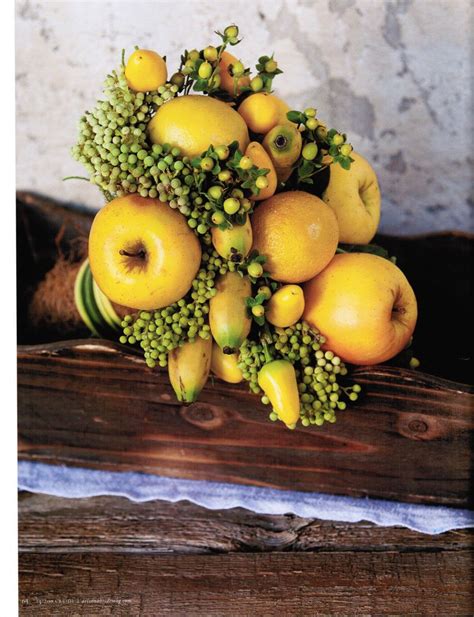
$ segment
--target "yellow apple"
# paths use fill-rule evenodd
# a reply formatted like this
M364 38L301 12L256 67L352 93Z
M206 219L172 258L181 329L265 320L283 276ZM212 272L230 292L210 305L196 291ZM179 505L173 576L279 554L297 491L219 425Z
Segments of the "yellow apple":
M338 220L340 237L340 242L354 244L367 244L372 240L377 230L380 220L381 198L379 186L375 172L366 159L353 151L350 156L354 159L349 170L345 170L337 163L330 166L330 180L322 198L334 211Z
M167 306L183 297L188 291L200 266L201 250L199 241L188 225L185 217L157 199L145 198L135 195L128 195L112 200L97 213L91 228L89 240L89 262L94 279L101 290L111 301L131 308L148 310Z
M357 253L337 254L322 272L304 285L305 307L303 317L311 326L317 328L326 339L325 346L333 351L345 361L359 365L369 365L387 361L404 349L413 333L417 318L417 302L414 292L402 271L389 260L371 254Z

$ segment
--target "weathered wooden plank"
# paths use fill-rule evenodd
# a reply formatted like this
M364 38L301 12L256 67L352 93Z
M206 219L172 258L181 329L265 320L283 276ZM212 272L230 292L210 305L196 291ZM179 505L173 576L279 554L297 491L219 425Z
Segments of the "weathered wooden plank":
M165 372L148 370L142 360L110 342L69 341L45 346L19 348L18 358L20 459L64 463L119 470L140 470L163 475L244 483L282 488L379 497L409 501L466 506L470 501L472 414L473 395L468 387L417 372L385 366L355 369L354 376L366 389L361 405L339 414L338 423L318 429L301 427L291 432L276 424L269 423L263 405L241 385L233 386L217 381L205 387L198 402L188 406L176 403Z
M453 616L473 614L472 586L468 574L472 565L472 553L463 551L405 553L396 552L378 552L243 553L231 555L187 555L79 554L25 553L20 556L21 615L80 615L177 616L270 616L276 613L283 616L370 615Z
M19 503L19 552L82 553L86 552L203 554L283 551L392 552L455 551L470 549L474 535L474 530L458 530L436 535L421 534L402 527L380 527L368 522L353 524L298 517L290 514L281 516L257 514L242 508L219 510L209 510L188 502L171 503L159 500L136 504L124 498L106 496L84 499L70 499L27 493L21 493Z

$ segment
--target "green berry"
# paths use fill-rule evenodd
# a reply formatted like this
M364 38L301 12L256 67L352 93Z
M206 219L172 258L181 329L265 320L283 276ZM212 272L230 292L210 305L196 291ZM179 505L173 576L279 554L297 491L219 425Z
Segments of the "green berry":
M277 62L275 60L271 59L265 63L265 72L269 73L273 73L277 70L278 66Z
M205 171L211 171L214 167L215 162L212 158L208 157L204 157L201 161L201 168Z
M314 130L317 128L319 123L318 122L315 118L309 118L306 123L306 127L310 130Z
M252 314L256 317L261 317L264 315L265 311L264 307L261 305L257 305L253 307L252 308Z
M238 27L234 25L233 25L226 27L224 31L224 36L228 39L235 39L238 37L239 31Z
M242 62L240 61L236 61L232 66L232 75L236 77L241 77L244 73L245 72L245 68Z
M420 361L418 358L414 357L412 357L409 362L409 366L411 369L415 369L419 367L420 365ZM353 389L355 390L355 385Z
M302 157L306 160L310 161L315 159L318 153L318 146L313 142L309 143L307 143L303 148L302 153Z
M216 48L212 46L209 46L204 49L203 54L204 57L207 61L212 62L216 61L218 56L218 52Z
M346 156L350 156L351 153L353 149L351 144L348 144L346 143L341 146L340 151L341 155Z
M185 76L181 72L177 72L172 75L172 76L170 80L170 83L179 87L180 89L184 84L185 80Z
M311 108L306 108L304 111L304 113L307 118L313 118L315 117L317 112L315 108L309 107Z
M258 176L255 182L256 187L261 190L267 188L268 186L268 181L266 177L264 176Z
M195 62L195 61L199 59L200 55L198 51L198 50L195 49L188 52L187 59Z
M332 140L332 144L336 146L339 146L343 144L344 142L344 138L341 134L337 133L333 136Z
M224 170L218 173L218 179L222 182L226 182L230 180L232 176L232 174L230 170Z
M257 293L260 294L264 295L266 300L267 300L271 297L272 293L270 288L267 286L262 286L258 288Z
M253 262L248 266L247 270L249 275L250 276L254 278L258 278L262 276L263 272L263 268L261 264L257 262Z
M208 190L208 196L212 199L216 200L217 201L221 199L223 193L223 189L219 186L215 185Z
M215 148L215 151L220 161L221 160L225 160L229 157L230 152L228 147L224 145L220 145ZM223 173L225 172L220 172Z
M240 203L238 199L232 197L226 199L223 204L224 209L227 214L232 215L236 213L237 213L240 208Z
M213 71L213 67L212 66L209 62L205 61L200 66L198 71L199 77L200 77L207 80L211 75Z
M212 214L211 218L212 222L217 226L222 224L225 220L225 218L224 214L220 211L216 211Z
M250 157L244 156L240 159L239 166L240 168L244 170L248 170L252 168L253 164L253 163Z
M251 88L253 92L258 92L262 90L264 86L264 84L263 79L259 76L255 76L250 82L250 88Z

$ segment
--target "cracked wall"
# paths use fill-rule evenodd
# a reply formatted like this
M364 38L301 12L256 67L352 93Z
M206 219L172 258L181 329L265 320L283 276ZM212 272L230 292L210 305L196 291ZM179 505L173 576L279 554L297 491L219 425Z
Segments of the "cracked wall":
M102 200L95 187L79 181L61 182L63 176L83 173L82 167L68 156L80 115L98 99L104 75L119 62L122 46L129 50L136 44L167 54L171 67L177 63L181 49L204 46L215 39L211 32L234 21L240 25L245 41L237 48L246 65L254 64L261 52L274 52L285 74L275 80L276 91L296 109L313 104L330 125L347 132L353 146L371 161L378 174L383 196L382 232L405 234L435 230L472 228L472 106L470 49L472 6L469 0L259 0L253 2L201 1L149 2L34 2L27 0L16 3L17 186L98 208Z

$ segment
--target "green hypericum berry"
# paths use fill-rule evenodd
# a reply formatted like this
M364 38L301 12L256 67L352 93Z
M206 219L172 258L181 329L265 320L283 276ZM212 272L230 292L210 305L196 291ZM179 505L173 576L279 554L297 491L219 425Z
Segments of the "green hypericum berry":
M220 211L216 211L212 214L211 218L212 222L217 226L222 224L225 220L225 218L224 214Z
M272 59L271 59L265 63L265 72L270 73L271 73L275 72L278 67L278 65L276 61Z
M208 192L208 196L212 199L213 199L217 201L222 198L223 191L222 187L216 185L209 188Z
M314 130L317 128L319 123L318 122L315 118L309 118L306 123L306 127L310 130Z
M228 39L235 39L238 37L239 31L238 27L236 25L233 25L226 27L224 31L224 36Z
M332 140L332 144L336 146L339 146L343 144L344 142L344 138L341 134L337 133L333 136Z
M240 159L239 166L240 168L244 170L250 170L253 165L253 163L250 157L244 156Z
M195 49L188 52L187 59L190 60L194 61L194 62L199 59L200 55L198 50Z
M251 208L252 207L252 203L249 199L245 198L244 197L241 201L241 205L244 210L244 211L248 212Z
M226 182L231 179L232 175L231 171L229 170L224 170L218 173L218 179L223 182Z
M306 108L304 111L305 116L308 118L314 118L316 115L317 111L315 108L309 107L311 108Z
M353 392L352 391L349 395L349 399L352 401L356 401L358 398L358 397L357 393Z
M412 357L409 362L409 366L410 368L415 369L419 367L420 365L420 361L418 358L414 357ZM355 390L355 385L353 389Z
M226 160L228 157L230 152L228 147L225 145L220 145L215 148L215 151L220 161L221 160ZM230 170L228 173L230 174ZM225 173L223 172L222 172L220 173Z
M232 197L227 199L226 199L223 204L224 209L227 214L232 215L236 213L237 213L240 208L240 203L238 199Z
M318 153L318 148L316 144L317 143L307 143L303 148L302 153L302 157L306 160L310 161L315 159Z
M220 75L216 73L209 79L208 84L210 88L219 88L219 87L221 83L221 79Z
M242 199L244 198L244 194L242 190L240 189L233 189L231 192L231 196L237 199Z
M255 184L258 189L264 189L268 187L268 181L266 177L264 176L260 176L256 178Z
M253 307L252 308L252 314L256 317L261 317L264 315L265 311L264 307L261 305L257 305Z
M359 393L360 393L362 389L360 385L359 384L355 384L352 389L353 389L354 392Z
M213 67L212 66L209 62L205 61L200 66L198 72L199 76L203 79L208 79L211 75L213 71Z
M250 88L251 88L253 92L258 92L263 89L264 83L260 76L255 76L250 82Z
M257 262L253 262L248 266L247 270L250 277L259 278L263 273L263 268L261 264Z
M348 144L346 143L341 146L340 151L341 155L345 156L349 156L351 153L353 149L351 144Z
M178 88L181 88L184 84L185 80L185 76L180 72L177 72L172 75L170 82L174 85L178 86Z
M272 293L270 288L267 286L262 286L258 288L257 293L258 294L263 294L267 300L271 297Z
M212 158L208 157L204 157L201 161L201 168L205 171L210 171L213 169L214 165L214 161Z
M186 74L190 74L194 69L195 65L195 61L188 59L185 63L183 69L183 73Z
M212 46L209 46L205 48L203 52L204 58L210 62L212 62L216 61L218 56L218 52L216 48Z
M232 73L233 76L238 77L239 77L243 75L245 71L245 67L241 61L238 61L233 64L231 69Z
M319 125L316 130L316 134L318 138L319 139L323 141L326 139L327 135L327 129L325 126L321 125Z

